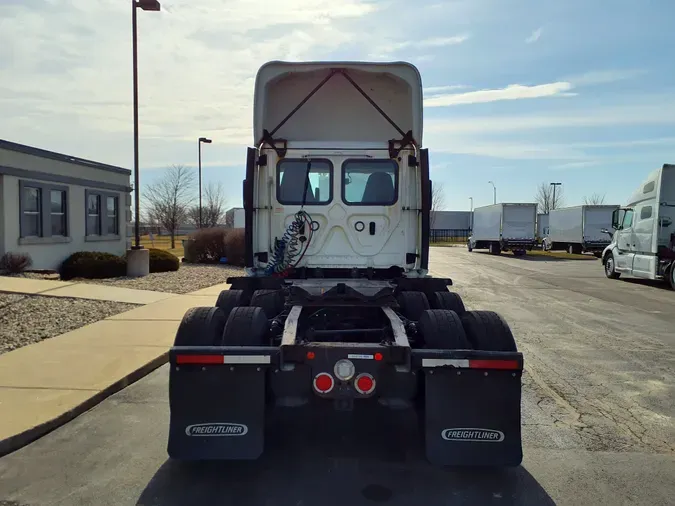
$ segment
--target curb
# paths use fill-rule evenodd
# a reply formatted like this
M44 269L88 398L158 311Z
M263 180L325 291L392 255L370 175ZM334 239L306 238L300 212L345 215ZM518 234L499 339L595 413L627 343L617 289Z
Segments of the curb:
M65 412L53 419L31 428L23 432L0 441L0 458L22 448L74 419L81 414L91 409L107 398L139 380L161 366L168 362L168 350L154 359L128 374L103 390L97 392L88 399L77 406Z

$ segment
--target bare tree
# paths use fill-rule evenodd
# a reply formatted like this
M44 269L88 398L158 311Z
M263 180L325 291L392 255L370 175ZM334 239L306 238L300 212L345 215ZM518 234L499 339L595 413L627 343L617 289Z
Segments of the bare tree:
M223 184L219 182L215 183L211 182L205 188L203 198L201 213L201 226L205 228L216 227L221 223L225 216L225 208L226 204L225 191ZM189 220L196 228L200 228L200 210L198 205L194 205L188 211Z
M445 205L445 196L444 189L443 185L439 183L432 184L431 204L430 223L430 228L434 230L434 226L436 219L436 212L444 209Z
M605 194L601 195L597 193L593 193L590 197L584 197L584 204L587 205L600 205L604 204L605 200Z
M544 182L539 185L535 197L535 201L538 205L538 213L548 214L550 210L558 208L564 205L564 193L561 185L555 190L555 202L554 199L554 193L553 186Z
M182 165L175 165L165 171L161 178L156 182L148 186L142 194L147 202L146 213L149 223L155 222L168 231L171 238L171 249L175 248L175 238L177 231L187 220L188 208L193 199L193 190L195 179L194 171Z

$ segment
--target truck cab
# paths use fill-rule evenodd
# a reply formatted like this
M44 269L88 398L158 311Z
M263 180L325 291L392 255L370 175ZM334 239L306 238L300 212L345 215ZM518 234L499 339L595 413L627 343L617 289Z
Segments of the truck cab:
M627 205L615 210L612 215L612 226L614 230L612 241L604 250L602 258L606 276L612 279L617 279L623 274L647 279L667 281L675 290L675 165L665 164L663 167L651 173L645 182L634 192Z
M420 76L415 67L405 63L385 64L336 64L271 62L262 67L256 80L254 129L257 146L249 154L244 192L247 238L247 264L249 275L261 276L293 274L304 278L325 277L351 277L367 271L371 277L417 277L426 275L428 264L428 210L430 206L430 187L427 151L421 149L422 131ZM288 104L302 105L289 113ZM377 104L387 105L385 113Z

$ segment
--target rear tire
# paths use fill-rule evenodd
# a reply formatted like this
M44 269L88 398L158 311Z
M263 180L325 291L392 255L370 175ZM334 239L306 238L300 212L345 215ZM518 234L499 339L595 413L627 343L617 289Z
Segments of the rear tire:
M423 312L418 323L418 331L422 338L424 347L428 349L469 349L471 348L460 318L453 310L434 309L432 310L427 310Z
M268 320L262 308L258 307L236 307L231 312L224 327L222 334L222 346L264 346L269 329Z
M431 299L432 305L434 309L441 309L454 311L456 313L460 316L466 312L466 310L460 295L455 292L444 291L440 291L434 293Z
M673 261L668 272L669 273L668 278L669 284L671 288L671 289L675 290L675 261Z
M460 317L468 340L472 348L478 350L489 351L517 352L517 347L512 332L505 320L497 313L490 311L469 311Z
M228 318L230 313L234 307L243 306L248 305L244 298L244 290L222 290L219 295L215 305L221 309L226 319Z
M497 242L491 242L490 245L489 249L489 253L493 255L500 255L501 253L501 245Z
M619 279L620 273L616 272L615 267L615 262L612 252L606 257L604 268L606 277L610 279Z
M430 310L430 305L427 297L423 292L407 291L398 294L397 301L400 307L400 313L409 320L418 321L425 310Z
M473 250L472 245L471 247L471 242L469 242L471 241L467 242L467 246L468 252L472 252Z
M252 307L257 307L261 308L268 319L273 319L283 311L284 307L284 300L283 293L279 290L260 289L262 290L256 290L253 294L249 305Z
M217 307L197 307L188 309L183 318L178 328L174 342L174 346L213 346L219 344L227 320L221 309Z

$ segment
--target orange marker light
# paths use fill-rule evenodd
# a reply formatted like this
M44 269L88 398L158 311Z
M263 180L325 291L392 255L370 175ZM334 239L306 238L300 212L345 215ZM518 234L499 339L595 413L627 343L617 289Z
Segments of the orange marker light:
M306 358L309 360L313 360L315 357L315 353L312 351L308 351L306 355Z

